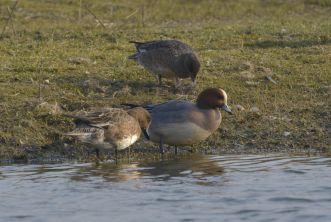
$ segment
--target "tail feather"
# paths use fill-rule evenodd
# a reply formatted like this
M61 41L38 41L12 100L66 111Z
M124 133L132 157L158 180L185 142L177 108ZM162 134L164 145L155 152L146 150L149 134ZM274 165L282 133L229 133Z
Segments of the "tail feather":
M144 42L130 41L129 42L129 43L133 43L136 47L138 50L139 46L140 46L146 43Z
M121 103L122 106L128 106L130 108L142 107L143 106L135 104L127 103Z
M138 53L131 55L127 57L128 59L137 60L138 58Z
M157 42L155 41L142 42L134 41L129 41L129 43L131 43L135 44L135 46L138 52L140 52L145 49L146 51L146 46L147 46L152 43Z
M91 136L92 133L86 133L82 132L72 131L73 132L65 133L66 136L70 136L77 137L83 136L88 137L86 136Z
M89 127L79 127L77 128L72 131L65 134L65 135L72 136L92 136L90 135L95 134L97 133L102 134L103 130L99 128Z
M129 41L129 43L133 43L135 46L137 50L138 51L139 51L139 47L144 44L143 42L133 41Z
M128 103L121 103L121 105L126 106L128 106L130 109L138 107L141 107L145 109L149 112L151 113L151 112L155 106L156 105L151 104L147 105L140 105Z
M64 134L66 136L74 138L80 140L82 142L90 141L92 137L93 133L87 133L81 132L74 130L74 131Z
M131 43L139 45L144 44L144 42L133 41L129 41L129 43Z
M140 47L140 46L149 44L158 42L158 40L154 40L154 41L139 42L137 41L129 41L129 43L131 43L135 44L136 47Z
M99 127L97 126L93 126L88 120L81 116L68 114L62 114L67 117L75 119L73 121L76 126L77 127L81 127L79 128L86 127Z

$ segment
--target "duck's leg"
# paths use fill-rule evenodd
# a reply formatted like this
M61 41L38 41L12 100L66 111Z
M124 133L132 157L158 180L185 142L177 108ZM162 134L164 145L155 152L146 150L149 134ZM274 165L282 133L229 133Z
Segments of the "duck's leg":
M160 75L156 75L156 79L158 83L159 86L162 86L162 76Z
M116 147L115 152L115 162L117 165L118 159L118 149Z
M192 89L195 88L196 84L196 78L192 78L192 83L191 87Z
M95 148L96 156L99 161L100 159L100 149L99 148Z
M142 128L141 129L144 135L147 140L150 140L150 138L148 134L146 129Z
M160 145L159 149L160 147L160 152L163 157L164 151L164 147L163 140L161 137L160 141Z
M175 88L176 90L180 88L181 84L181 80L177 77L175 77Z
M128 151L128 161L130 164L130 156L131 152L129 151L131 151L129 146Z

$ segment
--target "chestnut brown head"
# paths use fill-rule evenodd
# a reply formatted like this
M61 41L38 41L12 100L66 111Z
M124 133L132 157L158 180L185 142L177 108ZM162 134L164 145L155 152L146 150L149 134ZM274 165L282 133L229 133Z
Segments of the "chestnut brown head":
M228 107L227 102L227 96L226 92L222 89L216 88L208 88L204 90L198 95L197 101L197 105L199 108L206 109L214 109L218 108L223 110L231 114L232 114L232 112L230 108Z
M145 109L141 107L138 107L131 109L127 111L129 115L130 115L135 118L138 122L140 126L141 129L147 129L150 123L151 119L151 117L148 111Z

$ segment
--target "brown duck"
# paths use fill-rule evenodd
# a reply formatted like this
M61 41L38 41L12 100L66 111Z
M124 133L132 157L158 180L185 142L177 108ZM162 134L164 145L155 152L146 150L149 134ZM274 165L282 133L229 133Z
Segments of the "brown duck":
M97 109L77 115L69 116L75 118L76 127L73 131L66 134L66 135L74 137L82 142L94 145L97 149L97 155L99 155L99 148L108 149L115 149L115 153L117 154L117 150L121 150L127 148L138 140L142 131L145 133L150 121L150 115L147 110L139 107L126 111L122 109L114 108L101 108Z

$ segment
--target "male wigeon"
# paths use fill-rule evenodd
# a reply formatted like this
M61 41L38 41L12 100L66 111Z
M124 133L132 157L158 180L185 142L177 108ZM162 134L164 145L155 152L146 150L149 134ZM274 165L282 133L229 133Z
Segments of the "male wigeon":
M176 146L181 145L191 145L206 139L209 136L219 127L222 119L220 109L232 114L231 110L227 104L227 95L224 90L216 88L209 88L202 91L198 96L196 103L192 103L188 101L174 100L155 105L149 105L145 107L151 114L151 121L147 130L148 137L152 141L160 144L160 152L163 153L163 144L174 145Z
M81 142L91 144L96 147L97 155L99 158L99 148L108 149L115 149L115 154L117 159L117 151L127 148L138 140L142 130L145 134L150 121L150 115L148 111L140 107L139 107L126 111L122 109L114 108L100 108L78 115L69 116L75 118L76 127L73 131L65 134L76 138Z
M157 40L159 41L139 42L132 41L129 43L134 43L138 52L128 57L128 58L136 61L146 69L155 75L157 80L160 86L162 83L162 77L167 78L174 78L176 82L175 86L177 89L180 85L180 79L191 78L194 87L196 81L196 77L199 71L200 67L200 63L192 48L188 45L184 43L177 40Z

